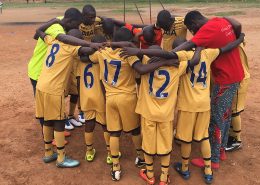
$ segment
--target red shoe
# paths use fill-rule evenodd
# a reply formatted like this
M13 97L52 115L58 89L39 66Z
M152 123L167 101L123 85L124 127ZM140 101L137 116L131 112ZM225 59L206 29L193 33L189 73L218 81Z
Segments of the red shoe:
M52 145L56 146L55 138L54 140L53 138ZM66 141L65 139L65 145L69 144L68 143L67 139Z
M169 185L170 183L170 179L168 174L167 181L168 182L160 181L159 185Z
M67 131L64 131L65 138L66 137L72 136L71 135L71 133Z
M204 166L204 162L203 158L194 158L196 159L192 159L191 162L194 166L196 166L200 168L204 168L205 164ZM220 166L219 163L211 162L211 167L214 169L219 169Z
M146 170L145 169L141 169L139 174L141 178L147 182L147 184L152 185L156 184L155 183L155 178L154 177L150 179L148 178L146 174Z
M225 161L227 158L225 151L225 148L221 148L220 151L220 160Z

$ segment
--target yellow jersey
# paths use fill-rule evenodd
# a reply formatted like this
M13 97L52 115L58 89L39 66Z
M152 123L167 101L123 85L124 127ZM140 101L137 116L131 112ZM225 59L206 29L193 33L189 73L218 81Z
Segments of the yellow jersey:
M93 37L98 34L103 34L102 22L100 18L98 17L96 17L95 22L91 25L86 25L82 23L79 27L79 28L82 33L84 40L88 41L90 42Z
M187 29L185 25L184 24L184 17L175 17L175 20L171 27L169 31L163 31L162 46L163 50L170 51L173 49L172 46L172 45L174 41L177 37L181 37L186 38L187 34Z
M121 49L119 48L115 49L109 48L108 47L106 48L100 52L101 51L96 51L94 54L89 57L91 61L95 63L99 62L100 66L100 78L101 78L106 90L106 96L114 95L119 94L125 93L126 94L136 94L136 93L135 70L131 67L135 62L139 61L138 57L134 56L129 57L125 59L119 56Z
M201 51L201 59L199 64L193 67L187 67L187 73L181 77L178 95L177 109L179 110L191 112L202 112L210 110L210 66L213 61L217 58L220 53L220 49L206 49ZM180 51L176 53L180 61L187 61L191 59L194 55L194 51Z
M48 46L46 55L44 59L42 71L39 77L37 84L37 89L43 92L54 95L62 95L66 89L69 76L72 69L72 65L74 60L78 55L78 51L80 47L81 46L73 46L65 44L54 39L50 36L47 35L44 39L45 42Z
M146 74L141 76L141 84L140 84L138 100L136 109L136 113L141 114L145 118L152 121L161 122L166 122L174 120L174 112L176 104L177 99L177 95L179 80L180 76L185 73L188 65L188 61L182 61L178 68L165 66L166 67L161 67L153 72ZM143 64L147 64L149 59L148 57L144 56L142 62Z
M100 68L98 63L92 63L90 62L86 63L80 62L77 69L77 77L80 77L80 102L81 110L84 111L89 111L94 110L98 112L105 112L105 99L102 91L100 77Z
M249 67L247 55L246 55L243 44L242 43L239 47L239 50L241 62L243 67L245 76L244 79L248 79L250 78Z

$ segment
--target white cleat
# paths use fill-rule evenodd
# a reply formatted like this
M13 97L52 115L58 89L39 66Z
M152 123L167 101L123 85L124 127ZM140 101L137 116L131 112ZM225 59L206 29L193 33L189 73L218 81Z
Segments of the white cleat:
M84 123L85 123L84 113L82 112L81 111L78 115L78 118L79 122Z
M68 130L73 130L74 128L74 126L68 121L70 120L66 120L65 123L65 129Z
M77 121L74 117L70 118L69 117L69 121L73 126L77 127L81 127L82 125L82 123Z

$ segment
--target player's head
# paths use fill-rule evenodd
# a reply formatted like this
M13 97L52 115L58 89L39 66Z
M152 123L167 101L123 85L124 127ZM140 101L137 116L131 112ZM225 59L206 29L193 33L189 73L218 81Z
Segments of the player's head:
M124 27L122 27L115 31L113 39L113 41L118 42L123 41L127 41L131 42L133 38L133 36L131 32L131 31Z
M154 37L155 35L154 30L152 25L150 25L143 28L143 36L145 41L150 45L154 44Z
M64 27L66 31L68 31L72 29L77 29L82 22L83 20L82 14L81 13L78 9L74 8L70 8L65 11L64 18L62 20L62 24Z
M186 39L181 37L177 37L174 41L172 46L172 50L173 49L179 46L187 41Z
M170 30L171 27L174 21L174 19L170 13L170 12L166 10L162 10L158 13L157 17L157 21L156 25L165 30L166 31Z
M71 29L68 33L67 31L67 35L68 35L81 39L83 39L83 36L80 30L78 29Z
M102 25L103 30L106 35L113 36L114 30L114 25L115 27L113 20L111 18L107 18L103 20Z
M184 20L184 23L189 31L194 35L207 21L208 19L202 15L199 11L191 11L187 13Z
M91 42L97 43L101 43L106 42L106 38L102 35L95 35L91 40Z
M86 25L91 25L95 22L96 16L96 12L95 8L91 5L87 4L89 5L86 5L84 6L82 11L83 17L83 23Z

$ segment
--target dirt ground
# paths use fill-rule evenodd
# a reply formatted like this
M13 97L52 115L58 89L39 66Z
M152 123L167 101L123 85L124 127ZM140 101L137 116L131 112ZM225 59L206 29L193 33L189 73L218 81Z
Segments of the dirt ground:
M31 85L27 75L27 65L33 51L36 41L32 39L35 29L40 25L33 22L43 22L58 15L62 15L64 8L33 8L29 9L6 9L0 17L0 93L0 157L0 185L29 184L76 184L99 185L106 185L110 184L125 185L145 184L138 176L139 170L134 166L135 152L129 135L122 135L121 149L122 155L121 161L123 173L122 178L120 182L112 182L109 174L110 168L105 162L106 153L101 128L97 125L95 133L95 143L94 145L97 150L97 155L94 162L88 163L84 161L85 148L84 141L83 128L77 128L72 132L72 136L68 138L69 144L66 148L67 154L81 161L80 167L73 169L58 169L54 163L48 164L44 164L41 159L44 153L41 130L39 125L34 118L34 100ZM259 128L260 114L260 102L259 98L260 80L260 76L258 72L260 63L260 47L259 43L260 37L260 9L254 8L245 8L241 10L246 14L233 16L242 23L244 32L246 33L247 47L247 51L251 68L251 83L248 95L246 110L242 115L243 127L242 135L243 143L243 150L228 154L228 160L221 163L221 168L214 172L214 184L219 185L253 185L260 184L260 132ZM171 167L170 171L172 184L177 184L182 185L203 184L202 174L200 169L190 166L192 176L189 181L183 181ZM216 7L202 7L184 8L184 6L178 6L174 8L176 14L184 15L188 10L198 8L204 13L209 13L226 10L237 10L234 8L221 5ZM180 160L180 148L175 145L172 154L172 162ZM132 15L127 17L127 21L132 22L140 22L137 15ZM192 155L194 157L200 155L198 151L198 145L194 145ZM155 20L155 16L160 8L156 6L153 13L153 20ZM157 161L156 167L157 179L159 174L159 166ZM97 11L101 14L107 14L105 9ZM31 24L22 24L22 22L31 22ZM167 5L167 9L174 6ZM123 17L118 15L118 19Z

